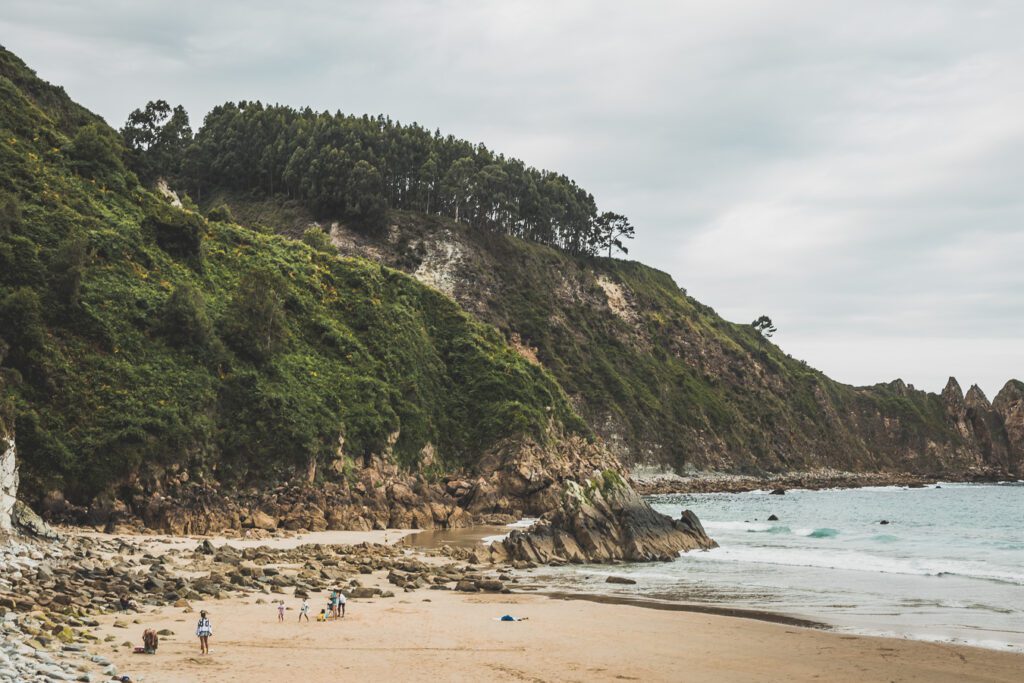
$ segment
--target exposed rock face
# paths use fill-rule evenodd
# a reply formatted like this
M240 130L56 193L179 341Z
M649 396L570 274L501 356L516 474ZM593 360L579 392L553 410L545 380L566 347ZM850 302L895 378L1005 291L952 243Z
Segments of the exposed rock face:
M0 532L11 530L12 522L11 517L16 498L18 483L18 473L15 442L13 431L9 431L1 415L0 417Z
M5 433L4 426L0 422L0 531L10 531L10 515L13 510L15 497L17 493L17 463L14 458L15 454L14 443L14 435Z
M682 551L717 547L716 543L708 537L696 516L687 509L677 521L653 510L634 490L613 471L607 470L591 478L584 486L571 481L566 483L560 506L527 530L513 532L500 544L492 545L492 552L499 558L540 563L672 560Z
M472 230L449 222L397 214L386 236L366 236L340 225L332 226L331 236L341 253L371 258L403 270L452 296L467 310L532 350L530 354L569 390L575 408L625 466L662 466L680 473L696 470L752 474L772 474L826 468L851 472L888 472L945 478L990 479L1020 475L1021 439L1006 441L1002 413L994 411L979 389L963 392L954 379L941 396L915 389L900 381L854 388L836 382L790 357L743 325L732 325L686 295L669 276L641 265L602 259L575 260L552 250Z
M437 481L402 469L387 455L374 457L342 481L318 482L312 485L304 480L266 490L226 490L215 484L204 484L171 476L155 477L145 485L135 481L132 493L123 500L100 496L87 508L73 506L58 495L43 501L48 517L66 522L104 525L112 530L120 526L144 526L177 534L206 534L228 529L250 530L254 533L278 529L295 530L412 528L425 529L464 527L486 519L509 521L527 516L538 516L558 506L566 480L583 480L590 473L618 466L606 449L578 437L553 434L547 445L528 441L511 441L499 445L477 463L473 471L452 474Z
M16 531L39 538L51 539L51 540L59 538L58 534L36 513L27 505L21 501L15 501L11 516L12 526Z
M1010 443L1016 451L1017 459L1016 471L1019 476L1022 472L1022 461L1024 461L1024 381L1010 380L997 395L993 403L993 408L1002 418L1007 437Z
M1002 401L997 401L1003 410L996 409L978 385L972 385L964 397L958 384L952 376L941 394L948 419L964 442L962 459L971 458L971 470L997 477L1019 475L1024 457L1024 444L1010 435L1009 430L1013 423L1013 418L1007 419L1012 401L1014 382L1009 382L1001 393Z

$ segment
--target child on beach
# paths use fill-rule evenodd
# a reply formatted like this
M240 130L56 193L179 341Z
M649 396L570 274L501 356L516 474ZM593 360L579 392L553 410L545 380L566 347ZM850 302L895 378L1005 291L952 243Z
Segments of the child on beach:
M302 604L300 608L298 619L300 623L305 616L306 621L309 622L309 617L308 615L310 607L308 598L303 598Z
M285 622L285 605L283 600L279 601L277 605L278 619L279 622Z
M318 622L325 622L327 619L327 613L326 609L321 609L317 619Z
M201 610L200 617L196 630L196 634L199 639L201 648L201 654L209 654L209 649L208 638L212 636L212 626L205 610Z

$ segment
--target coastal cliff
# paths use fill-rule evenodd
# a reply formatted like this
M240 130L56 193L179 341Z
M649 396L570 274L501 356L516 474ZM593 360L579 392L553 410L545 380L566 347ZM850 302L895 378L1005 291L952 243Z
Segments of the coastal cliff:
M546 246L475 229L440 217L393 211L386 231L369 235L342 222L319 222L297 202L221 193L210 202L229 205L244 220L271 225L284 234L299 235L312 224L328 232L339 253L373 259L402 270L449 295L476 316L496 326L523 357L549 371L566 391L577 411L623 463L632 467L690 473L709 471L765 477L793 472L883 473L932 477L997 479L1020 476L1024 459L1020 405L1021 383L1011 379L990 406L977 387L965 396L954 378L940 395L918 390L900 380L860 388L842 384L790 356L748 324L730 323L690 296L666 274L635 262L572 255Z
M39 80L15 55L0 49L0 171L0 378L7 378L2 425L4 510L16 479L10 433L17 428L21 499L52 520L119 530L158 529L178 533L209 533L231 529L258 536L277 530L448 528L541 515L557 507L565 492L597 472L621 470L615 457L581 419L550 372L525 358L493 327L474 318L446 295L397 270L236 222L226 210L205 216L162 185L151 192L125 164L130 155L119 135L57 88Z

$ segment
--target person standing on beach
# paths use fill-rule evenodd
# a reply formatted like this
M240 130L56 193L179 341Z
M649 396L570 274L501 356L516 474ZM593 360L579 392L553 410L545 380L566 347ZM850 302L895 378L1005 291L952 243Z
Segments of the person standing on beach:
M299 612L299 617L298 619L300 623L304 617L307 622L310 621L308 616L310 607L308 597L304 598Z
M339 589L337 592L337 599L338 613L341 619L345 617L345 610L347 599L343 592Z
M277 608L278 616L278 621L283 623L285 620L285 605L283 600L278 602Z
M331 618L336 618L338 615L338 590L332 590L328 602L329 614Z
M196 630L196 634L199 639L201 648L201 654L209 654L209 649L208 638L212 636L212 626L205 610L201 610L200 617Z

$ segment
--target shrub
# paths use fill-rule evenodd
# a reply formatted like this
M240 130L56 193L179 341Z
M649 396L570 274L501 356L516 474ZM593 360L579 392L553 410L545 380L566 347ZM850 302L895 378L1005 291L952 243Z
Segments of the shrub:
M10 347L9 354L9 364L24 373L33 366L35 354L44 348L46 337L42 314L42 306L38 295L34 290L27 288L19 288L0 300L0 330Z
M257 361L265 361L283 348L288 336L284 303L284 295L287 285L279 274L267 268L256 268L249 271L243 276L231 301L225 322L225 337L234 350L241 355Z
M151 212L144 221L143 228L151 233L158 246L172 256L180 258L194 258L201 262L202 256L202 244L207 228L204 220L197 214L180 210L170 206L159 203L152 205Z
M9 195L5 195L0 198L0 239L8 236L19 229L21 225L21 213L20 204L15 196Z
M336 250L328 235L320 228L315 226L310 226L303 233L302 241L315 250L326 253L335 254Z
M215 222L221 222L234 223L236 222L230 209L227 205L221 204L209 210L207 214L207 220Z
M80 128L71 142L63 148L72 162L72 168L80 175L120 188L125 187L126 170L121 157L121 144L113 131L97 123L91 123Z
M61 242L51 265L52 281L52 290L56 295L59 303L76 308L79 303L81 284L88 255L87 240L79 235L68 238Z
M206 310L205 300L200 292L186 282L176 287L165 303L161 312L161 332L175 346L184 347L188 346L203 347L209 344L213 335L213 327Z

